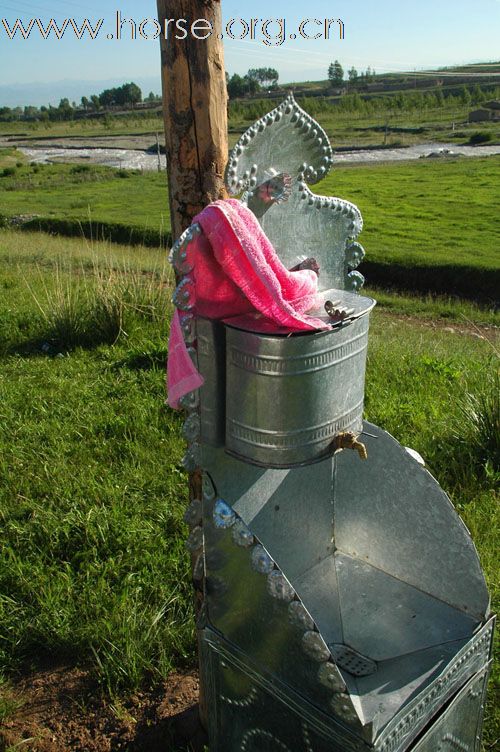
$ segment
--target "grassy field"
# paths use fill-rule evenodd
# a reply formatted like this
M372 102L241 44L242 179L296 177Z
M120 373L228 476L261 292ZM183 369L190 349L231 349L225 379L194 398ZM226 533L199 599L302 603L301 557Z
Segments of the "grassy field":
M316 192L350 199L360 207L365 221L365 229L360 239L367 249L366 276L375 283L410 290L431 290L442 293L456 292L465 297L481 297L485 302L497 299L500 282L498 206L500 202L500 156L480 158L452 159L445 162L429 160L356 166L339 165L323 182L314 187ZM32 225L63 233L112 237L120 241L156 244L169 239L170 223L164 174L145 173L84 165L12 165L17 153L3 154L5 167L0 170L0 215L37 215Z
M498 296L500 259L498 250L500 246L500 227L497 220L497 208L500 202L500 156L480 159L456 159L442 164L432 160L421 160L404 164L367 165L338 168L315 188L315 192L347 198L358 205L363 215L365 228L360 238L367 251L366 277L382 283L384 278L398 286L408 289L430 288L442 292L455 289L465 296L474 292L495 300Z
M316 112L318 105L315 97L298 97L299 103L316 117L331 139L335 146L352 147L390 145L404 146L432 141L450 142L460 144L468 142L472 134L479 131L489 134L493 143L500 141L500 127L499 122L468 123L468 116L474 105L457 104L442 106L430 106L404 111L389 107L367 114L363 110L345 111L340 107L328 105L325 110ZM163 123L162 112L140 115L132 113L122 116L110 115L104 118L94 118L60 122L0 122L0 136L31 140L136 136L148 136L154 145L157 132L163 140ZM229 127L230 145L234 144L238 135L254 122L256 118L274 108L282 98L266 100L240 100L246 114L241 114L236 107L230 107Z
M167 676L171 668L194 663L190 586L182 517L186 501L186 481L179 465L183 450L179 416L164 406L164 369L171 283L162 250L120 246L0 229L0 666L6 679L19 667L35 666L47 655L90 667L106 692L116 695ZM493 596L493 608L500 608L496 558L500 542L497 507L499 434L498 417L498 342L493 329L474 329L490 315L470 304L441 300L419 300L384 294L373 319L367 377L366 416L421 453L458 508L475 539ZM500 711L494 692L500 677L495 672L487 714L485 750L500 736ZM446 326L430 327L430 317L446 319Z

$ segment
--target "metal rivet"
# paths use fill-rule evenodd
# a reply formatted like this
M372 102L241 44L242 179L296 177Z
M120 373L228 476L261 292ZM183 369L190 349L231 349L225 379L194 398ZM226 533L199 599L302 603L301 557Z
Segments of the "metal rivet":
M186 542L186 547L190 552L194 552L201 548L203 544L203 531L201 526L196 526L191 532Z
M234 510L222 499L217 499L214 506L213 516L213 520L216 527L222 529L226 529L230 527L235 523L236 517Z
M202 502L198 499L194 499L190 504L186 510L184 514L184 520L190 527L194 527L200 524L202 517Z
M278 570L273 570L268 577L267 588L270 595L276 599L288 602L294 598L295 592L293 588L283 574Z
M338 669L333 663L329 662L322 664L318 672L318 677L319 681L322 685L335 692L343 692L346 690L346 686Z
M255 570L262 574L268 574L272 571L274 567L274 562L262 545L258 545L254 547L252 554L252 565Z
M242 547L247 548L253 545L255 539L253 535L249 529L241 519L237 519L235 523L232 532L233 541L239 546Z
M304 650L310 658L316 661L321 662L327 661L330 657L330 652L319 632L309 631L302 636L302 645Z

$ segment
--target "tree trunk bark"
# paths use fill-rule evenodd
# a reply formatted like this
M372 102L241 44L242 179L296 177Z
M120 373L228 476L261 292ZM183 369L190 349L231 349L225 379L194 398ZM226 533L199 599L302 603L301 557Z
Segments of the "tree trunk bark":
M227 93L222 42L220 38L222 26L220 0L157 0L158 16L162 28L161 41L161 56L163 100L172 238L173 243L191 223L193 219L208 203L227 196L224 184L224 172L228 156L227 123ZM207 712L202 670L200 672L199 718L203 727L207 729ZM201 498L201 475L197 472L189 476L189 498ZM208 34L208 23L213 31L206 39L198 39L191 31L191 24L201 19L207 23L198 24L197 36ZM184 26L187 31L186 39L176 38L185 35L178 30ZM196 609L199 610L201 594L197 594ZM176 26L178 19L185 19L187 23Z
M226 196L223 177L228 155L227 128L227 94L222 41L218 38L222 29L220 0L157 0L159 20L162 27L161 50L163 97L172 235L174 241L190 225L194 216L210 202ZM210 24L213 31L206 39L197 39L191 32L191 23L201 18ZM186 19L186 39L175 38L184 35L174 23L179 19ZM199 25L197 36L207 35L207 24ZM164 32L167 25L168 39Z

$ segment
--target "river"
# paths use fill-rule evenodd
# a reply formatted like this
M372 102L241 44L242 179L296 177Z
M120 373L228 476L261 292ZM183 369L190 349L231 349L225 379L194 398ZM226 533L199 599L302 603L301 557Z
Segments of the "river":
M85 162L118 168L154 171L158 169L158 156L143 150L106 148L18 147L29 159L33 163L68 162ZM472 146L437 143L427 143L401 148L365 149L346 151L335 151L334 158L336 163L365 163L413 160L431 155L437 158L446 158L446 149L451 153L447 156L461 155L467 157L487 156L500 154L500 145ZM165 156L161 155L161 167L165 167Z

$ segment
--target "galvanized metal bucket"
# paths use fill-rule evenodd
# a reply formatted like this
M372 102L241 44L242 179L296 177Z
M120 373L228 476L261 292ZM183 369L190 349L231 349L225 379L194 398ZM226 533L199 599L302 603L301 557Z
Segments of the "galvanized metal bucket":
M330 452L334 438L342 432L360 433L362 429L366 359L370 311L374 301L358 297L358 318L328 331L288 336L269 335L243 329L234 324L226 324L226 451L251 463L267 467L284 468L320 461Z

